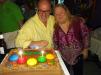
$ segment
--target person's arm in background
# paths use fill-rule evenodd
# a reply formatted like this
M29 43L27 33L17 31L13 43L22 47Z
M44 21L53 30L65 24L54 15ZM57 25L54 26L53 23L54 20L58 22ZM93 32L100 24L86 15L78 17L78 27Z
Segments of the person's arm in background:
M15 19L18 23L20 29L21 28L24 22L24 18L21 10L19 6L13 3L12 4L12 9L13 11L12 12L15 17Z

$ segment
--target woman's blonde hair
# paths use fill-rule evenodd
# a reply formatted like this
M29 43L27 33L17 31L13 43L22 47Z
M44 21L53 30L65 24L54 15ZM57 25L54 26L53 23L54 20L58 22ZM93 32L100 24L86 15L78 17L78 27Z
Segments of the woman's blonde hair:
M66 12L66 15L68 19L70 22L71 23L73 15L72 15L67 7L63 4L56 4L54 8L54 12L55 10L55 8L59 7L63 8ZM55 25L56 25L57 28L57 21Z

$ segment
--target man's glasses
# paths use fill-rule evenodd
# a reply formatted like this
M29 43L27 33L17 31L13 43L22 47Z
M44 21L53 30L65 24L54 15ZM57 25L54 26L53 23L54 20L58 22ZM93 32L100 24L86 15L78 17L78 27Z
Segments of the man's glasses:
M49 14L50 12L50 10L38 10L39 13L44 13Z

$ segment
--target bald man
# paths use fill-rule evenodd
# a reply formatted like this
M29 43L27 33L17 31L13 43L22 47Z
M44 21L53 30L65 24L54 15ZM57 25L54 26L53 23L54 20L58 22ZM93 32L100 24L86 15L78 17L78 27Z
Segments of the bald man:
M55 24L54 18L51 14L50 16L51 6L51 5L49 1L47 0L40 0L38 3L37 7L37 11L35 15L28 20L23 26L19 32L19 33L16 39L16 47L28 48L32 48L36 46L48 48L52 48L53 46L52 38L53 32L54 22Z

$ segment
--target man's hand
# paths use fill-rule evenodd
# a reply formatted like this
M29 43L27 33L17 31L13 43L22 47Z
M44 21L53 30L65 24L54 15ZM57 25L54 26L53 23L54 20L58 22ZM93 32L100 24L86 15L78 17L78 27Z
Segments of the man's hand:
M47 46L48 45L48 41L43 40L39 42L41 43L39 45L43 47Z
M48 41L42 40L40 41L35 41L31 42L30 46L34 46L35 45L40 47L44 47L48 45Z

